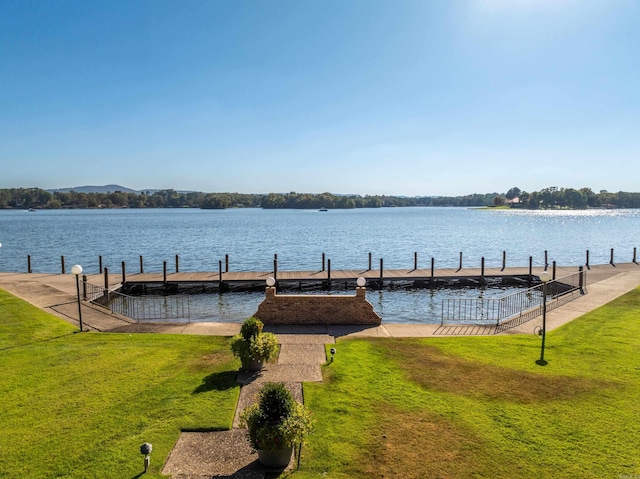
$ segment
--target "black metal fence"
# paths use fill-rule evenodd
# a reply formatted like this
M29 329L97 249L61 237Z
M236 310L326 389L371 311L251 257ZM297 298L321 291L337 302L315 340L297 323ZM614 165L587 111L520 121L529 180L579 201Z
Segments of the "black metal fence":
M453 299L442 299L442 308L441 325L448 324L476 324L495 325L498 332L517 326L542 314L543 290L543 284L540 283L528 289L499 298ZM586 271L581 271L547 282L547 310L551 310L572 300L586 292Z
M188 297L180 296L172 296L138 297L125 295L102 287L83 282L83 299L101 307L105 308L114 313L129 317L139 322L159 320L168 321L183 321L190 322L190 303Z

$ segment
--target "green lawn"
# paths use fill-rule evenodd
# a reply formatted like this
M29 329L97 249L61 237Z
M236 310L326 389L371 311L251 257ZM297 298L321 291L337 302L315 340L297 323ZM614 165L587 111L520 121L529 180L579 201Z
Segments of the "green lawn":
M640 477L640 289L547 335L546 366L537 366L541 339L535 335L426 339L357 339L337 341L335 362L324 367L325 384L305 384L305 401L316 417L316 431L303 452L302 470L293 474L296 479L311 478L533 478L605 478Z
M178 335L78 333L76 328L4 292L0 291L0 448L0 478L133 478L144 470L139 447L144 442L152 442L151 470L143 477L162 477L159 472L182 429L230 429L239 390L234 380L238 365L231 355L227 338Z
M640 288L619 299L547 335L546 366L537 366L541 339L533 335L416 339L339 339L334 363L323 366L324 384L305 384L305 402L316 418L316 429L304 449L300 471L284 474L299 479L336 478L605 478L640 477L640 309ZM182 429L213 429L230 427L239 390L234 381L238 363L232 359L226 338L170 335L75 333L76 329L0 290L0 478L134 478L142 472L141 442L153 443L152 470L144 477L160 477L159 470Z

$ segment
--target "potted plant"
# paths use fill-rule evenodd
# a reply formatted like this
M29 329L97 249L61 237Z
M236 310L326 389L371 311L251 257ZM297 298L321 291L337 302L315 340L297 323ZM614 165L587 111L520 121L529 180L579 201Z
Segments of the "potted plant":
M266 383L258 393L258 401L244 410L241 414L241 424L247 427L249 438L251 445L258 453L259 462L266 467L275 468L284 468L289 464L294 446L303 445L306 435L312 430L312 419L311 414L304 406L293 399L289 391L280 383Z
M278 343L275 334L262 331L263 327L263 322L254 317L250 317L243 323L240 333L231 338L231 349L233 354L241 360L243 369L255 371L262 369L263 363L276 355L278 351Z

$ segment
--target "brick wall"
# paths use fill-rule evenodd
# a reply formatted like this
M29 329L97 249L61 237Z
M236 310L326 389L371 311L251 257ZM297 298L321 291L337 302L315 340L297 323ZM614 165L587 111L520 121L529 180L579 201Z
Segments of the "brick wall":
M365 298L365 288L356 288L356 295L278 295L273 287L266 287L266 299L260 304L255 315L266 324L297 324L334 325L338 324L345 325L378 325L382 322L380 316L373 310L373 306Z

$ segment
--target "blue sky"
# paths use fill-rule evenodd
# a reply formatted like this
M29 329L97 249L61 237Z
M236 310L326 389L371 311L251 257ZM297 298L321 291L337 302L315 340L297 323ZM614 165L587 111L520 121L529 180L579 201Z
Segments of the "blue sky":
M552 186L640 192L640 3L636 0L426 0L115 1L1 1L0 12L0 188L33 186L49 188L116 183L133 189L166 188L212 192L315 192L412 195L452 195L505 191L514 185L530 192Z

